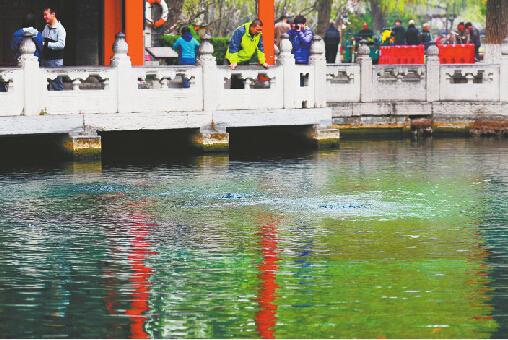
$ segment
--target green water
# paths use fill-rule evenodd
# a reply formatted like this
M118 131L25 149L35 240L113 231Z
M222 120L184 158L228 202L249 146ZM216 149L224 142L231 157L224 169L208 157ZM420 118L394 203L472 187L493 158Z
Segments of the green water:
M288 157L258 157L240 161L224 156L204 156L185 161L138 165L65 164L48 168L4 168L0 173L0 331L1 337L144 338L239 338L481 338L508 337L508 140L433 139L425 142L395 141L343 142L340 149Z

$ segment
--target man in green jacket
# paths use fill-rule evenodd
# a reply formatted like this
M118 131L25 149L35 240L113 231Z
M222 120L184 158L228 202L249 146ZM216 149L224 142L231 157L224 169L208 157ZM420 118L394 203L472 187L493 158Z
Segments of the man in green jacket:
M268 69L268 65L266 62L263 44L262 34L263 24L261 20L256 19L251 22L238 27L234 32L229 44L226 54L226 59L229 61L231 70L235 70L238 64L248 63L256 52L259 64Z

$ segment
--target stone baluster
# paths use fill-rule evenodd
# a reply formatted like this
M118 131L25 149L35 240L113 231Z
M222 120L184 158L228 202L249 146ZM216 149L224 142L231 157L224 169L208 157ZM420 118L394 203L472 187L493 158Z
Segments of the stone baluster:
M360 98L361 102L372 102L373 98L372 78L373 74L372 67L372 60L370 57L370 49L363 39L358 49L358 58L357 60L360 66L360 88L361 86Z
M508 102L508 36L504 41L501 50L502 57L501 55L500 82L500 98L501 102Z
M203 94L203 107L205 111L213 110L217 108L219 99L224 89L222 82L218 75L218 70L215 57L213 56L214 50L212 43L211 43L209 35L205 35L199 49L200 58L199 59L199 63L202 67L203 81L202 79L203 86L202 90Z
M23 70L23 82L22 86L24 94L24 115L37 115L42 111L40 106L43 86L41 86L41 81L45 84L47 80L42 78L42 73L39 67L39 62L37 57L35 57L36 47L33 41L33 35L26 31L19 49L20 54L19 65Z
M300 76L296 67L295 62L294 55L291 53L292 49L292 45L289 39L289 35L283 33L280 46L280 52L278 60L283 68L283 96L284 108L294 108L298 107L298 98L295 98L296 91L299 86L300 82Z
M440 72L439 49L435 44L431 44L427 49L426 54L426 90L427 102L436 102L440 100Z
M120 32L116 36L115 42L113 46L113 56L111 60L111 66L115 68L117 93L117 112L122 113L132 112L132 103L136 100L136 91L138 87L136 74L133 72L131 60L128 54L128 45L125 38L125 34Z
M79 79L74 79L72 82L73 91L80 91L80 86L82 82L81 79L77 78Z
M253 79L246 77L244 81L244 91L248 94L249 94L251 89L251 85L254 83Z
M326 99L327 89L326 71L327 65L325 55L325 44L323 40L319 35L314 35L313 42L310 51L310 64L314 66L314 84L311 85L314 87L314 103L315 107L327 107L327 97Z

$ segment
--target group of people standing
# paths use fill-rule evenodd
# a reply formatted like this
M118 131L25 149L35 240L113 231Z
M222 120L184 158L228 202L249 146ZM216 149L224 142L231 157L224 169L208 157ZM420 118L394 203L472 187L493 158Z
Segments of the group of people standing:
M18 58L20 57L19 50L21 44L26 33L30 34L36 47L35 57L37 57L41 66L48 68L56 68L64 66L64 53L66 41L66 32L64 27L57 18L55 9L47 7L43 11L43 19L46 25L41 33L36 28L36 18L34 14L30 13L26 15L20 28L13 33L11 44L11 48ZM49 84L49 90L60 91L64 89L62 77L57 77L55 80L51 80ZM0 91L7 91L0 88Z
M461 22L457 25L457 30L446 33L439 34L435 40L433 38L430 30L430 26L428 23L424 23L420 32L412 19L409 21L407 29L403 27L401 21L397 20L393 28L384 30L381 35L383 45L415 45L424 44L426 49L433 41L437 44L473 44L475 48L476 59L479 60L479 49L481 46L481 40L480 31L470 22L467 23Z
M466 23L460 22L457 26L455 31L448 32L444 32L438 36L436 40L436 44L473 44L475 47L475 57L478 62L479 58L479 49L481 46L481 38L480 31L470 22Z

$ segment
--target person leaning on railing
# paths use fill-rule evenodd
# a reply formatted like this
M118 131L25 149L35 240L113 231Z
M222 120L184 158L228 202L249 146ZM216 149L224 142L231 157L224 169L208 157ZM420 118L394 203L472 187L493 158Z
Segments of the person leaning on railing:
M265 68L269 67L266 61L263 44L262 32L263 24L260 19L256 19L251 22L245 24L239 27L235 30L229 43L229 46L226 52L226 59L229 63L232 70L236 69L238 64L248 64L252 58L256 53L259 64Z

